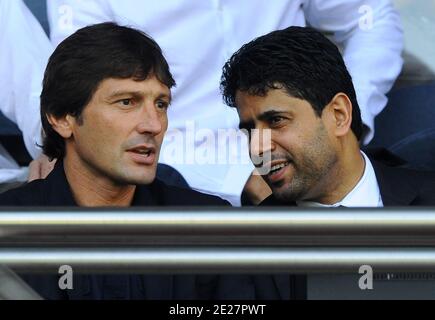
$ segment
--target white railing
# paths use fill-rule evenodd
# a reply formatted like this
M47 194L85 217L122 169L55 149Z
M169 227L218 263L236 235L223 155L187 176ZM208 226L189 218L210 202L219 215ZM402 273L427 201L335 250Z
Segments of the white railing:
M131 208L126 210L116 209L88 209L0 210L0 265L7 265L15 270L56 271L60 265L71 265L75 271L92 272L206 273L305 273L354 272L362 265L371 265L376 271L402 272L435 271L435 209L326 209L308 210L285 208L245 208L193 209Z

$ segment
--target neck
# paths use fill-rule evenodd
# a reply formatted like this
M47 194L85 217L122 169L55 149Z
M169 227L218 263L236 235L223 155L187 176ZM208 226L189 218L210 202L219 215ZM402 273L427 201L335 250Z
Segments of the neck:
M330 205L334 204L340 201L353 190L363 176L365 169L365 161L363 156L360 151L358 142L356 141L348 141L340 146L341 148L341 153L338 161L338 165L333 176L329 178L329 186L328 191L324 196L316 201L320 203ZM331 181L335 181L335 183L331 185Z
M112 206L119 207L126 207L131 205L135 191L136 185L126 185L116 184L108 178L96 173L96 172L83 164L81 159L73 159L73 157L67 155L64 159L64 168L66 177L72 191L75 201L79 206L90 207Z

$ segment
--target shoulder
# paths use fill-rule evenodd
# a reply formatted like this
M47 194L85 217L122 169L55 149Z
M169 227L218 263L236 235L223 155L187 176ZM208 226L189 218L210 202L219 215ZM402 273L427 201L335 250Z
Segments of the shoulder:
M219 197L202 193L191 189L183 188L168 185L157 179L152 183L151 189L154 197L158 198L159 202L164 205L191 206L231 206L231 204L225 200L224 200Z
M384 202L392 200L393 205L405 205L428 206L435 205L435 172L427 171L421 171L401 166L397 167L391 166L387 166L381 163L372 162Z
M372 164L376 173L381 175L383 177L388 177L389 179L397 181L399 183L403 183L413 185L416 187L420 187L424 185L435 185L435 172L433 171L417 170L403 165L397 166L393 166L377 161L371 160Z
M32 206L43 205L44 194L45 186L44 180L36 180L15 189L10 190L0 194L0 206Z
M428 188L432 188L432 192L435 197L435 172L431 171L427 171L417 170L409 168L403 167L393 168L390 170L394 170L397 176L403 183L407 183L420 190L425 190Z
M383 148L369 148L364 151L369 158L372 164L378 179L383 180L412 185L418 188L419 187L426 184L431 185L435 183L435 172L431 171L416 170L410 167L407 162L391 152Z

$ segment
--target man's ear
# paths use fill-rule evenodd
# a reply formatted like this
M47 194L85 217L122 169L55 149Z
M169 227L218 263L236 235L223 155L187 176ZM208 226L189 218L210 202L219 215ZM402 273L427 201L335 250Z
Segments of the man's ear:
M346 94L342 93L337 93L330 102L325 108L328 112L331 128L336 137L340 137L345 135L351 130L352 118L352 104L350 100Z
M73 130L73 126L75 122L75 118L69 114L64 116L58 117L53 116L55 115L50 114L46 116L48 121L54 130L62 137L66 139L70 138L72 135Z

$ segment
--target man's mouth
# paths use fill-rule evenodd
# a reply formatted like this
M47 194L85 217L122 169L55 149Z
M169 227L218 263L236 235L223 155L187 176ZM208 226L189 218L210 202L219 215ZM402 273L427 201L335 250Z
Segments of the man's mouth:
M272 174L276 172L282 168L283 168L289 164L289 162L286 162L282 163L272 166L269 174Z
M268 180L272 182L276 182L282 179L286 170L291 163L290 161L286 161L284 162L276 163L276 162L272 164L269 172L267 175Z
M128 151L131 152L146 156L150 156L153 151L150 149L133 149Z
M133 161L140 164L147 164L145 165L153 164L155 159L155 149L154 147L142 146L138 146L127 150L127 152L131 154Z

